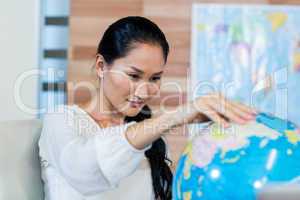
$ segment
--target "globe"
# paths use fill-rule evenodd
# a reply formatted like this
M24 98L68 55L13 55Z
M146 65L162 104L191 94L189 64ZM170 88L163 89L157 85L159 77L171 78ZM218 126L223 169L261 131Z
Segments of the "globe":
M255 199L260 190L264 187L271 184L299 184L300 188L300 146L299 148L300 136L299 130L293 123L281 119L269 114L263 113L259 113L255 120L243 125L231 124L230 128L222 129L216 124L211 124L205 127L200 130L196 128L189 128L192 135L182 155L179 159L173 182L173 199L178 200L193 200L197 199L220 200L236 200Z

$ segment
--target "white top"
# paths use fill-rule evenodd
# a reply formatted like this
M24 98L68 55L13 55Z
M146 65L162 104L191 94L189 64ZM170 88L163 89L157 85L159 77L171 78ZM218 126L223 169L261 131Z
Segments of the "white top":
M112 199L149 200L154 200L151 178L151 174L149 166L141 167L146 160L144 153L151 145L142 150L135 149L127 140L124 133L127 127L137 122L134 122L106 128L102 128L82 109L76 105L58 105L54 112L48 112L44 117L42 133L39 142L42 171L42 178L44 182L45 200L108 200Z

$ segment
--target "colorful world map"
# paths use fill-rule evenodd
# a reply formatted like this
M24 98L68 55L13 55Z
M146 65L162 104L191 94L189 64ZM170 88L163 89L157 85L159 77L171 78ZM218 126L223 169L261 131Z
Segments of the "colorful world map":
M246 103L255 107L262 112L271 113L300 125L300 108L297 104L300 98L300 90L298 89L300 82L300 7L294 6L270 6L254 5L250 6L203 4L196 4L193 8L192 37L192 81L193 89L192 98L201 95L212 92L221 91L229 98Z
M251 200L255 200L258 193L263 187L269 184L299 184L300 188L300 132L293 123L275 117L264 113L260 113L255 120L245 125L232 124L231 128L225 129L221 129L215 124L209 126L204 130L200 130L196 128L189 128L193 135L178 163L173 184L173 199L176 200L238 200L244 199Z

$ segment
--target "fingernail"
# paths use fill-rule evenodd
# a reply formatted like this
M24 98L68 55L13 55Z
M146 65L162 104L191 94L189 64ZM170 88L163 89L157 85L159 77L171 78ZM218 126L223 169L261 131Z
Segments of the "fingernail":
M248 120L247 121L242 119L240 121L241 124L245 124Z
M255 116L252 114L247 114L246 118L249 119L253 119Z

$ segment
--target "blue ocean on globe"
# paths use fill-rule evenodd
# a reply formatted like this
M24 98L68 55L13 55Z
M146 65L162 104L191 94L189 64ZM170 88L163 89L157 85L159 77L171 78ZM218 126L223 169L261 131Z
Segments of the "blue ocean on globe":
M300 146L299 148L300 136L299 129L291 122L263 113L257 115L256 120L244 125L233 124L230 128L222 129L214 123L204 130L200 131L192 130L193 136L189 141L187 146L178 163L173 182L173 200L193 200L197 199L216 200L250 200L255 199L259 191L265 186L272 184L299 184L300 188Z

